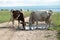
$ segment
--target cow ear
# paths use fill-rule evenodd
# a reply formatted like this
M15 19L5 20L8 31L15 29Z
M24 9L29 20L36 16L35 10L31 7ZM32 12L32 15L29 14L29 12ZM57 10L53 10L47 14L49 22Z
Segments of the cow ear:
M51 10L48 11L51 13L53 13L53 11Z

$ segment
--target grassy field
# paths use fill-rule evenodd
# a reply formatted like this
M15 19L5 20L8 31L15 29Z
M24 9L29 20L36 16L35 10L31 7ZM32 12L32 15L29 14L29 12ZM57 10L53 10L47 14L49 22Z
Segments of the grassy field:
M58 30L60 30L60 12L53 12L55 13L52 17L52 21L55 26L53 29Z
M57 33L57 38L60 40L60 12L54 12L54 15L52 17L52 21L55 26L52 28L51 29L59 31L58 35ZM11 16L11 12L9 11L0 11L0 23L4 22L9 21ZM29 16L30 12L25 11L23 12L25 17Z
M58 31L56 32L58 32L56 36L58 39L59 40L60 40L60 12L53 12L56 13L52 16L52 20L55 26L51 29L56 30Z
M60 28L57 27L60 27L60 12L54 12L54 15L52 16L52 20L55 25L54 29L57 30L60 30ZM9 20L11 16L11 12L9 11L0 11L0 23L4 22L9 21ZM29 13L31 12L23 11L25 17L29 16L31 14ZM55 28L56 28L57 29L55 29Z
M0 11L0 23L4 22L9 21L11 16L11 12L9 11ZM25 11L23 12L25 17L29 16L30 12Z
M0 23L4 22L9 21L10 17L10 12L8 11L0 11Z

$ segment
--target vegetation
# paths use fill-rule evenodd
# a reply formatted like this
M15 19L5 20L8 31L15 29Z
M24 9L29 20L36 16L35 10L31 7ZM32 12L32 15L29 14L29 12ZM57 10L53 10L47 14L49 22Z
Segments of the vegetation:
M59 32L60 28L60 12L54 12L54 15L52 17L52 21L54 25L53 29L56 30L58 30Z
M10 12L8 11L0 11L0 23L4 22L9 21L10 17Z
M52 17L52 21L55 26L52 28L51 29L59 31L58 35L57 33L57 38L60 40L60 12L54 12L54 15ZM9 11L0 11L0 23L4 22L9 21L11 16L11 12ZM23 11L25 17L29 16L30 12L31 11L26 12L28 11Z
M60 30L60 28L57 27L60 27L60 12L54 12L54 15L52 16L52 20L55 25L54 29L57 30ZM0 23L3 22L9 21L9 20L11 16L11 12L9 11L0 11ZM26 17L30 15L30 11L26 12L28 11L23 11L25 17ZM57 29L55 29L55 28L56 28Z
M58 32L56 36L58 39L59 40L60 40L60 12L54 12L56 13L52 16L52 20L55 26L52 28L50 29L57 30L57 32Z
M0 23L4 22L9 21L11 16L11 12L9 11L0 11ZM23 12L25 17L29 16L30 12L25 11Z

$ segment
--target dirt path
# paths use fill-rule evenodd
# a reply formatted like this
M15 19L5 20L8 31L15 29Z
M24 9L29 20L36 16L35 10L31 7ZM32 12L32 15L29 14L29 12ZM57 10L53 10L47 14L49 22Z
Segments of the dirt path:
M27 31L18 30L14 30L9 28L5 28L3 27L7 27L11 26L11 21L8 25L8 22L4 23L1 23L0 26L0 40L57 40L56 35L57 32L56 31L46 30L39 30ZM26 21L28 21L28 17L27 16Z

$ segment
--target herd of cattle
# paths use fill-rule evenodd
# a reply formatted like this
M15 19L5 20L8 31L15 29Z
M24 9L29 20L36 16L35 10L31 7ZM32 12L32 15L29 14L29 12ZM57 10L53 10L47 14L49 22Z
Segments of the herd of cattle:
M32 26L36 21L36 25L38 25L38 21L42 21L40 22L45 21L46 24L49 25L50 28L51 20L50 18L53 12L51 11L53 10L42 10L40 11L31 11L31 13L29 19L29 24L30 30ZM14 26L14 20L18 20L18 27L19 29L20 20L22 23L21 22L22 25L24 30L25 28L26 23L24 17L22 10L21 11L19 10L11 10L12 14L11 21L12 19L13 28Z

